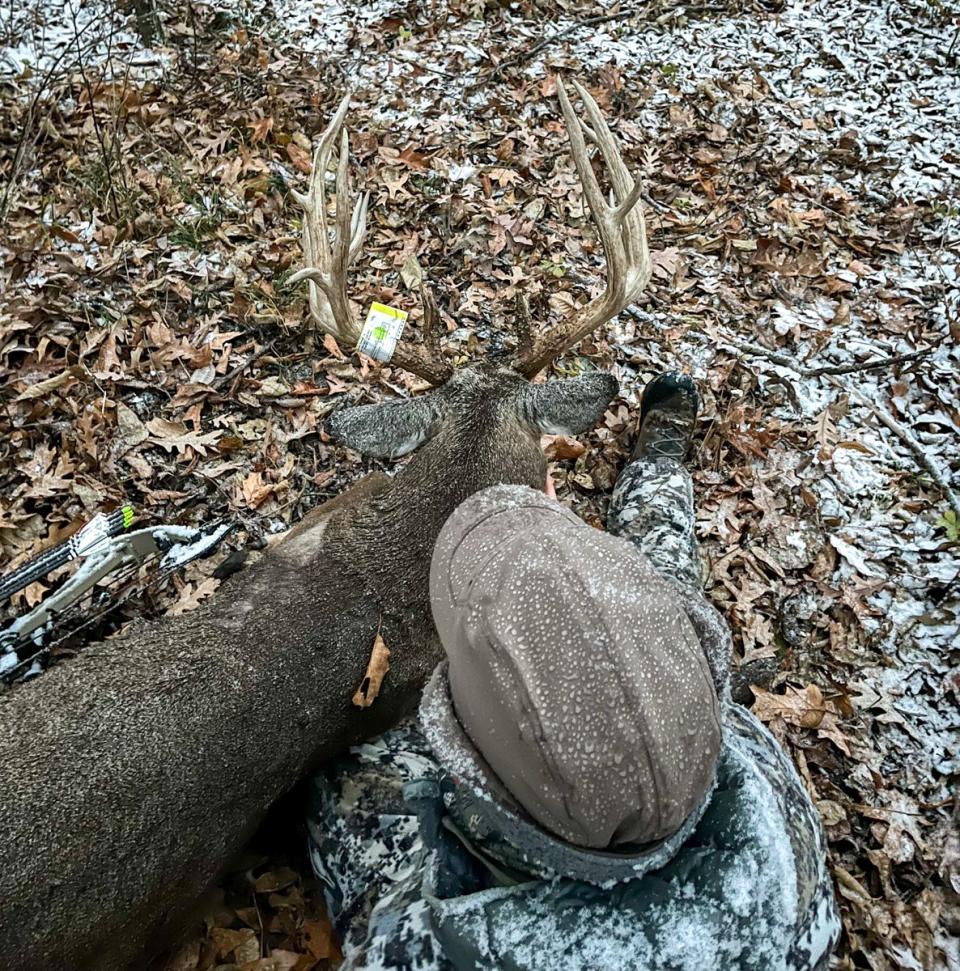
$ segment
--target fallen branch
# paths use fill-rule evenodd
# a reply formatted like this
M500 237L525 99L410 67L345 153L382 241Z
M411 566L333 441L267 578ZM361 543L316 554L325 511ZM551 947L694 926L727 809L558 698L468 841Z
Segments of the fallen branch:
M737 340L726 335L721 335L724 342L745 353L766 358L803 376L814 377L823 376L833 385L872 411L880 422L891 431L912 454L945 495L952 509L960 516L960 498L911 431L895 419L892 415L858 392L837 379L835 375L875 369L897 363L915 360L932 352L932 348L853 366L829 367L812 369L799 365L786 356L752 343ZM692 331L699 339L710 340L707 335Z
M879 421L889 429L913 454L919 463L929 474L935 483L944 493L952 509L960 516L960 498L910 430L900 423L888 412L880 407L856 390L847 387L832 376L828 376L827 380L836 387L848 394L858 402L872 411Z
M726 335L721 335L724 342L739 350L752 355L763 357L777 364L788 368L805 377L819 377L863 372L915 361L930 355L936 348L930 347L900 355L896 355L848 365L830 365L813 368L798 364L789 357L754 343L741 341ZM710 339L706 336L694 331L700 339Z
M636 9L587 18L570 25L539 42L531 48L503 61L492 70L485 80L497 80L505 70L523 63L533 58L542 50L548 46L561 40L582 29L610 22L628 19L639 13Z

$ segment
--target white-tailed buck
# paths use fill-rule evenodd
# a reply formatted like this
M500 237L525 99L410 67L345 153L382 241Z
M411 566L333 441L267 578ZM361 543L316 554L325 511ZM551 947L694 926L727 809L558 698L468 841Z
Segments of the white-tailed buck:
M176 936L191 905L253 832L270 805L312 767L355 742L386 728L412 709L440 653L427 602L431 549L443 522L460 502L479 489L504 481L542 487L547 465L539 444L541 433L581 433L597 421L618 389L614 377L600 373L534 385L527 380L638 297L651 274L638 183L630 176L596 103L576 84L587 118L579 121L560 82L558 92L576 166L609 265L606 291L553 330L532 335L526 326L511 362L452 369L441 352L435 306L426 301L423 343L398 346L392 362L438 386L421 397L335 412L330 427L347 444L372 456L395 457L421 449L394 477L376 473L312 513L255 564L227 581L211 602L184 616L141 624L119 638L91 646L75 658L0 696L0 967L28 971L138 968ZM344 98L318 147L304 209L304 253L313 322L350 351L359 337L347 297L348 269L362 249L367 199L351 208L348 185L348 137L342 126L349 102ZM364 674L378 626L391 650L389 672L373 705L361 710L350 701ZM339 136L335 223L329 228L323 179ZM608 204L594 173L587 140L598 146L614 199Z

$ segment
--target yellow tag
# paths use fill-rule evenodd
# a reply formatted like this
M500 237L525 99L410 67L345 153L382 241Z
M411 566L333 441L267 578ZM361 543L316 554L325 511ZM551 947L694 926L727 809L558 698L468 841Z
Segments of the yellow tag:
M402 334L408 315L405 311L374 302L371 306L357 344L357 350L381 362L387 362L391 359Z

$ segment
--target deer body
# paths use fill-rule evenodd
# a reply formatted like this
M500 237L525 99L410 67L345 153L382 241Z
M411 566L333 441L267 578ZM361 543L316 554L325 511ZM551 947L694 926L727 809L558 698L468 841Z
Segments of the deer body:
M429 611L429 566L434 541L448 515L470 494L499 482L543 486L547 464L538 444L542 432L581 433L600 418L618 385L605 373L533 385L526 380L548 357L578 339L643 289L648 267L638 275L614 274L610 293L590 304L551 343L541 341L511 366L451 371L432 340L396 355L402 365L442 386L429 394L380 406L350 407L332 415L330 429L350 445L371 455L394 458L420 448L394 478L377 473L310 515L254 564L225 583L212 601L183 616L135 626L121 637L85 649L80 655L0 697L0 968L22 971L110 971L147 967L147 959L172 940L194 902L251 834L273 802L312 767L363 738L383 731L412 709L441 652ZM365 201L351 218L346 189L346 135L341 142L336 233L330 246L321 191L329 153L346 109L346 98L318 150L307 206L304 246L313 315L318 325L340 339L354 339L345 289L346 271L362 240ZM595 105L580 91L620 201L597 222L613 269L628 256L634 234L636 193ZM355 708L350 699L362 680L378 628L391 651L389 673L370 708ZM587 158L571 134L577 165L596 216L603 204ZM577 124L563 93L568 128Z
M226 582L213 601L182 617L140 627L90 649L0 699L0 967L42 971L122 968L174 937L185 907L212 882L230 855L241 848L272 803L313 765L390 726L415 707L421 687L441 656L427 603L431 546L447 516L472 492L503 481L542 486L546 467L527 383L510 372L464 371L440 390L436 409L424 409L422 398L382 408L352 414L354 434L395 450L410 444L410 420L398 422L405 405L424 417L435 414L436 433L394 478L375 474L310 516L254 565ZM375 702L367 710L352 706L378 627L391 650L389 673ZM617 390L613 378L597 376L553 384L593 396L592 408L575 410L591 424ZM540 422L563 420L551 411Z

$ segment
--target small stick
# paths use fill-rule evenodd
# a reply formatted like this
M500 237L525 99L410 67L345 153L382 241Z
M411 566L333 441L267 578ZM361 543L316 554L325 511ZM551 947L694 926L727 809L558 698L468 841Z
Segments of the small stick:
M832 365L813 368L798 364L792 358L753 343L740 341L728 336L723 336L722 340L735 348L752 355L763 357L775 363L788 368L805 377L813 377L848 374L874 370L902 363L907 363L924 358L933 352L934 348L930 347L905 354L876 359L866 362L848 365Z
M440 336L443 328L438 306L432 290L426 281L422 280L419 288L423 311L423 321L422 326L424 343L427 348L429 355L433 358L439 359L440 349Z
M263 347L244 362L229 371L215 380L211 386L214 390L218 390L226 385L231 384L233 380L256 361L273 348L272 342Z

